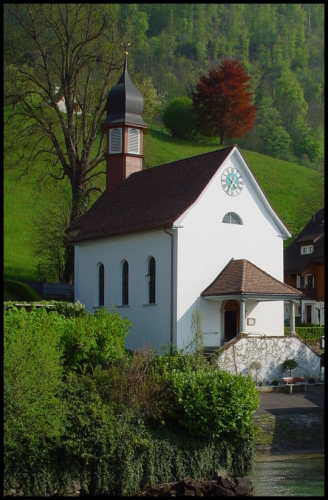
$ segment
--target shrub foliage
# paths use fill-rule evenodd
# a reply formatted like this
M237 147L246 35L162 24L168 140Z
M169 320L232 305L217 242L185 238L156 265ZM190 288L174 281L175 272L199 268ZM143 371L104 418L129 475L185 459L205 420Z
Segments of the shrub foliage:
M6 490L18 483L22 485L24 495L48 495L56 489L65 495L69 481L78 480L84 493L93 494L132 495L145 486L190 476L197 477L212 476L217 468L222 468L239 475L247 475L252 469L254 431L251 417L258 403L255 388L250 378L230 375L209 365L201 354L186 354L176 349L167 350L160 356L150 350L131 353L124 352L124 342L130 323L115 312L107 313L104 309L95 315L87 314L82 306L69 308L52 303L52 308L33 309L30 313L7 304L4 311L5 327L4 422L5 426L4 455L4 486Z
M223 432L230 433L236 433L240 436L244 435L250 426L253 415L259 403L256 390L251 378L240 375L232 375L221 370L213 370L209 368L204 370L182 372L174 371L169 375L174 394L174 404L170 411L171 415L190 432L198 435L219 437Z
M322 327L318 327L320 326L314 327L307 326L303 327L296 327L295 330L297 334L303 340L320 340L322 336L326 335L325 334L325 330L324 326ZM290 334L289 333L289 327L288 327L284 329L286 335Z
M173 137L177 137L186 140L196 140L198 136L194 118L192 114L192 100L187 97L177 97L172 100L165 109L163 113L163 122L165 127L169 130Z

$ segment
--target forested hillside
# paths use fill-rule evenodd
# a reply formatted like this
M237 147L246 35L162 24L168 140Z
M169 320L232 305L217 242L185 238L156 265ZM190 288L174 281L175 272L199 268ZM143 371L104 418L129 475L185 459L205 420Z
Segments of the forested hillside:
M299 158L303 164L317 168L323 168L324 120L324 4L127 4L121 6L121 13L129 22L128 36L131 41L129 63L130 71L151 76L153 83L160 94L164 94L164 102L168 103L174 97L186 95L190 97L198 80L200 72L206 73L211 66L217 67L225 57L241 61L251 78L254 101L258 108L256 126L250 134L238 142L242 147L285 159Z
M257 108L254 128L241 139L232 138L225 142L239 145L274 208L295 236L324 202L323 166L324 162L324 4L53 4L6 4L4 14L4 137L5 275L9 278L51 279L46 264L53 261L53 242L62 269L73 268L73 254L65 231L69 224L85 212L105 188L105 142L100 129L105 116L105 104L108 93L121 76L124 51L128 49L128 71L144 98L144 119L151 126L144 143L145 168L219 148L219 140L205 136L182 141L168 135L161 120L165 108L176 97L190 98L202 73L206 75L211 67L217 68L226 59L241 62L250 78L253 103ZM65 114L55 104L62 94L67 104ZM82 110L80 115L75 112L77 103Z
M199 79L199 73L206 73L211 66L217 67L226 58L234 59L242 63L251 80L254 103L258 108L255 127L247 136L236 141L241 147L302 164L319 170L323 170L324 142L324 4L140 4L117 4L113 6L111 28L108 33L109 40L122 39L124 47L129 40L129 72L138 86L149 92L149 81L153 83L165 107L175 96L191 96ZM35 53L19 34L21 28L5 9L5 69L12 64L12 52L6 49L17 45L21 62L35 67L37 63ZM119 44L113 42L101 50L109 53L106 60L110 61L114 53L117 58ZM112 85L121 70L113 71ZM25 10L21 9L22 20L28 15Z

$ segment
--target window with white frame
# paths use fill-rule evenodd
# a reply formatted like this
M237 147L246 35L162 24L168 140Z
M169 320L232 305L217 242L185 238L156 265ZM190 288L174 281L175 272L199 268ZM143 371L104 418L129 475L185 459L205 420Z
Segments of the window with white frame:
M128 128L128 153L140 154L140 130L132 128Z
M314 276L311 274L307 274L305 277L304 283L307 288L312 289L314 288Z
M110 129L109 134L110 132L110 143L109 152L110 154L114 154L121 153L122 151L122 129L120 128L113 128L115 129Z
M314 249L314 246L312 245L308 245L306 246L302 246L301 249L301 253L302 255L309 254L313 253Z
M222 222L223 223L232 224L236 224L243 225L243 222L240 216L237 214L233 212L229 212L223 217Z
M296 275L296 288L300 289L299 288L301 287L301 279L300 275Z

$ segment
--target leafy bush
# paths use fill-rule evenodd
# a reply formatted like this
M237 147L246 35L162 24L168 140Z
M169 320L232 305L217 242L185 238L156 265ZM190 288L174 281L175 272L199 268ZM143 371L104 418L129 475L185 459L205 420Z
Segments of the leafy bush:
M69 302L61 301L41 301L47 305L52 305L54 310L67 318L76 318L82 316L84 316L88 314L85 308L85 306L78 301L73 303Z
M253 382L250 376L246 377L242 375L232 375L219 369L214 370L210 368L194 371L189 370L185 372L173 370L169 376L170 381L174 395L174 403L169 414L191 433L202 436L220 436L222 432L228 433L232 432L241 436L245 434L250 426L254 412L259 404L259 399Z
M322 327L316 326L301 326L295 328L295 331L299 337L303 340L320 340L322 336L326 335L325 334L325 328L323 325ZM289 328L285 328L284 333L285 331L285 335L289 335Z
M60 318L56 315L49 314L44 310L32 310L29 314L23 309L12 308L4 312L4 445L5 483L9 488L12 478L23 477L27 488L32 480L33 473L38 466L46 468L48 461L48 450L52 448L53 443L62 433L64 428L65 414L62 398L62 377L63 371L60 348L58 348L60 331L59 322ZM39 479L35 477L37 484Z
M128 411L141 411L146 418L152 420L161 420L162 414L168 403L170 396L166 388L159 375L154 368L153 359L155 355L153 351L147 352L135 352L130 356L121 358L118 362L114 363L107 369L95 369L93 376L102 401L110 405L116 416Z
M131 323L128 318L122 318L118 312L107 313L105 307L93 314L88 314L66 319L63 322L63 332L60 339L60 344L63 350L63 354L67 368L74 370L84 367L87 368L93 368L99 365L104 366L113 361L118 359L124 355L124 345Z
M185 352L183 349L179 349L175 346L171 347L162 346L163 354L160 356L155 356L152 361L158 372L163 378L164 381L165 376L175 370L184 372L189 371L196 371L200 369L208 367L208 363L202 352L198 353Z
M315 379L312 375L310 378L309 376L308 382L310 383L314 383L315 381Z
M258 403L255 387L250 379L218 371L209 365L202 356L183 353L175 349L158 357L153 351L132 353L124 356L124 339L130 324L116 313L107 314L104 309L95 315L83 314L71 318L68 309L59 311L33 308L30 313L10 306L5 312L5 417L4 488L9 489L16 482L23 484L23 495L47 495L56 489L65 495L65 487L72 480L80 481L83 492L93 495L98 494L131 495L146 486L183 478L189 475L195 477L212 476L218 466L238 475L247 475L252 469L254 434L251 417ZM68 370L64 373L62 363L64 353ZM93 367L83 371L83 366ZM82 373L76 371L80 366Z
M45 308L33 308L33 315L28 319L37 323L39 316L45 321L47 317L46 309L49 315L49 322L55 321L58 335L59 346L65 361L66 368L75 370L80 369L91 369L98 365L105 366L110 362L119 359L124 355L124 342L131 324L128 318L122 318L117 311L107 313L105 308L99 311L95 314L88 314L80 303L68 305L68 303L62 302L41 301ZM3 307L8 314L8 319L17 308L10 302L6 302ZM22 328L18 323L17 328ZM54 316L58 319L53 320Z
M279 384L279 380L275 379L272 381L272 385L274 386L278 386Z
M165 109L163 113L163 122L165 127L171 132L172 136L187 140L195 140L197 137L197 131L194 118L192 114L192 100L187 97L177 97L172 100Z
M4 386L5 422L10 428L6 434L6 439L11 439L11 432L16 433L23 439L50 437L58 435L61 425L60 410L61 406L60 401L62 371L61 351L58 347L60 332L60 319L57 315L49 314L44 310L32 310L29 314L23 309L14 308L4 312Z

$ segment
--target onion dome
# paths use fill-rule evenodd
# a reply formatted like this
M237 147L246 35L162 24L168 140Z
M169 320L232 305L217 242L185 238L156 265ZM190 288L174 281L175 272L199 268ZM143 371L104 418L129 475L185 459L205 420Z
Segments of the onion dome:
M127 71L127 56L125 56L124 69L122 74L118 82L110 91L108 95L106 104L107 114L106 120L102 123L105 125L126 123L149 128L142 118L143 108L143 97L141 93L133 83Z

